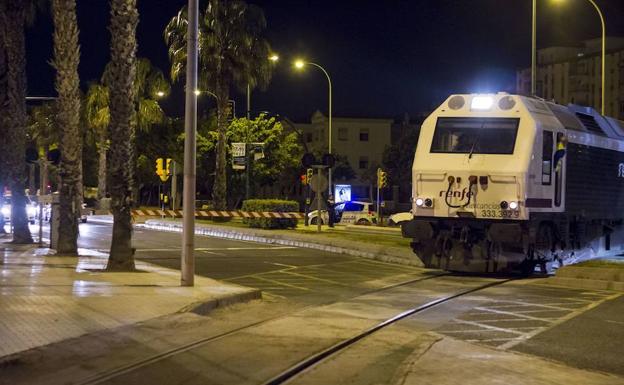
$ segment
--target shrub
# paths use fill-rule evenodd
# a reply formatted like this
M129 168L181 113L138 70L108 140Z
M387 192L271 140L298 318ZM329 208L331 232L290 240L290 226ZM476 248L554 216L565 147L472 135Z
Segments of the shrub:
M252 199L243 201L242 210L244 211L267 212L297 212L299 208L299 204L295 201L272 199ZM295 228L297 224L297 219L291 218L243 218L243 223L248 224L250 227L266 229L276 229Z

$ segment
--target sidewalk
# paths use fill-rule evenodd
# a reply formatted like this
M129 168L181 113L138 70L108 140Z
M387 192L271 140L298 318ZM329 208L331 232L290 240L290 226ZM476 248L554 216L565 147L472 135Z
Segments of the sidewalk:
M113 328L183 311L192 311L203 313L220 306L260 298L262 294L258 290L221 282L199 276L195 276L195 287L180 287L180 272L164 268L140 261L136 262L137 272L125 273L114 273L100 271L105 267L107 255L90 250L80 250L81 257L68 257L54 256L50 249L38 249L33 246L15 246L0 242L0 357L100 330Z
M230 239L252 241L256 242L317 249L329 252L358 256L388 262L423 267L422 261L416 257L405 241L405 246L397 245L398 241L403 240L398 232L393 230L387 231L380 235L381 230L373 227L369 229L362 226L357 232L345 227L337 227L331 230L326 226L322 226L323 230L321 233L316 232L316 226L298 226L297 231L289 230L270 230L224 225L202 224L196 223L195 228L195 234ZM148 229L177 232L182 232L182 223L174 220L147 219L144 224L137 225ZM382 237L384 242L375 243L350 239L343 236L346 232L350 232L351 237L356 236L363 238Z

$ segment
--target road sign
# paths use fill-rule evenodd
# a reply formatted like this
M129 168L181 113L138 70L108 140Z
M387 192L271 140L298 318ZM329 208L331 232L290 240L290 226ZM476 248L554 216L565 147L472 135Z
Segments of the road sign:
M316 174L311 177L311 179L309 182L312 191L317 192L326 190L328 186L328 181L326 177L322 175L320 175L320 186L317 182L319 175L317 174Z
M246 164L245 155L245 147L246 147L245 143L232 143L232 168L236 170L244 170Z

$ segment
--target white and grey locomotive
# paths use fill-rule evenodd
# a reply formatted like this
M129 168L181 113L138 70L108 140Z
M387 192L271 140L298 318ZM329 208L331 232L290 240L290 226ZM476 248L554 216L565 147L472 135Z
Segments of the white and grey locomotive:
M573 105L563 106L536 98L500 93L491 94L452 95L425 120L422 126L412 169L412 209L408 220L401 223L403 237L412 238L412 249L426 265L450 270L484 272L520 270L526 273L554 258L558 259L582 251L592 254L621 251L620 234L624 216L624 122L603 116L590 108Z

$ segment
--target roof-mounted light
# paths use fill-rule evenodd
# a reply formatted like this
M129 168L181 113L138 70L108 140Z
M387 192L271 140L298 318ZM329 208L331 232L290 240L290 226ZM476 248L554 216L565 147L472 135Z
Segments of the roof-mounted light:
M471 105L471 110L482 110L482 111L491 109L493 105L493 98L490 96L475 96L472 98Z

